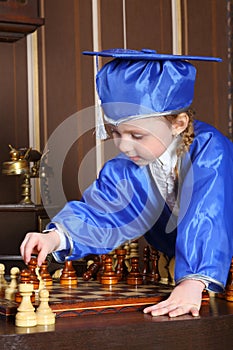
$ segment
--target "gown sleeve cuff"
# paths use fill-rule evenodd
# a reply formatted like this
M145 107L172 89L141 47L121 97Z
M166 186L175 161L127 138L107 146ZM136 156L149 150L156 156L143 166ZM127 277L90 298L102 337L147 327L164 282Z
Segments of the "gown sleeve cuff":
M69 233L63 229L63 227L59 224L54 222L50 222L47 226L45 231L42 231L45 233L53 230L57 232L59 236L60 240L60 243L57 249L52 253L57 262L63 262L67 259L66 258L72 255L73 249L73 242L71 237Z
M183 277L176 281L176 284L178 284L185 280L191 279L192 280L196 280L200 281L205 285L205 289L212 291L216 293L220 293L224 292L224 285L220 282L210 277L204 275L198 274L191 274Z

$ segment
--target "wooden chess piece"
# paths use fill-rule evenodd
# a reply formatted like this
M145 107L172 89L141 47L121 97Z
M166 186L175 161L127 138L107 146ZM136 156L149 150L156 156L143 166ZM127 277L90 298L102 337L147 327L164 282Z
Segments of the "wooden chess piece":
M39 286L37 290L35 291L37 299L39 298L39 293L42 289L46 288L45 283L40 274L39 271L40 270L38 266L36 269L36 273L38 277L39 282Z
M39 297L40 303L37 309L36 313L37 325L50 325L55 323L55 317L56 315L52 310L49 305L49 291L46 289L42 289L39 293Z
M232 257L231 264L229 272L227 281L226 285L225 294L225 299L228 301L233 301L233 259Z
M100 260L99 256L95 256L94 259L94 260L83 274L83 280L86 281L90 280L91 278L96 279L98 271L99 271L100 267Z
M11 279L9 286L6 288L5 293L5 299L10 300L15 300L15 295L18 290L18 285L17 281L20 271L18 267L12 267L10 271Z
M150 249L148 245L145 248L144 246L143 253L143 269L142 271L143 281L146 282L148 278L148 276L150 273Z
M19 291L22 297L22 300L17 310L15 321L16 326L21 327L32 327L37 325L35 310L31 302L30 297L33 291L33 286L30 282L29 284L19 284Z
M131 258L131 270L127 277L127 284L132 285L141 285L143 283L143 279L142 275L139 270L139 257L135 257L137 256Z
M132 241L129 245L130 249L130 259L135 257L139 257L139 247L138 240L136 240Z
M130 247L128 242L127 241L124 245L123 249L127 250L126 251L125 257L124 259L124 263L126 267L127 270L125 274L127 275L129 271L130 273L131 268L130 259Z
M108 252L108 256L111 256L112 260L112 267L113 271L115 271L117 263L117 258L116 251L115 250L111 251L109 254Z
M101 283L105 285L110 285L117 284L118 282L118 278L117 274L113 271L112 264L112 257L107 255L105 260L104 271L102 276L101 277Z
M104 273L105 263L106 258L107 256L106 254L102 254L101 257L100 261L100 265L97 275L97 279L100 283L101 281L101 279Z
M5 278L5 265L1 263L0 266L0 297L3 298L4 298L5 294L5 289L7 288L8 284Z
M53 282L52 277L49 272L48 269L48 263L46 259L42 264L39 271L41 277L44 282L46 287L51 286L52 286Z
M30 272L30 283L32 283L34 287L34 291L35 290L39 289L39 280L36 273L37 263L37 258L33 257L32 257L29 262L28 264L28 268Z
M209 293L205 288L202 292L202 303L205 302L205 303L209 303L210 298Z
M30 278L31 272L27 269L23 269L20 273L20 284L32 284L33 290L34 288L34 287L32 283L30 283ZM15 300L18 304L19 303L22 301L22 297L19 290L15 293ZM31 295L31 302L34 303L35 301L35 292L33 291Z
M125 279L125 266L124 261L126 253L126 250L124 249L116 249L117 261L116 269L116 273L118 276L118 280L121 281Z
M175 267L175 257L172 257L169 262L167 267L168 269L168 284L171 285L175 286L175 279L174 275Z
M78 281L76 272L73 266L73 265L72 261L68 261L68 259L65 263L60 279L60 284L64 286L71 286L69 287L77 286Z
M160 279L160 276L158 268L159 253L156 249L152 248L151 253L151 271L149 275L149 278L150 282L154 283L158 283Z

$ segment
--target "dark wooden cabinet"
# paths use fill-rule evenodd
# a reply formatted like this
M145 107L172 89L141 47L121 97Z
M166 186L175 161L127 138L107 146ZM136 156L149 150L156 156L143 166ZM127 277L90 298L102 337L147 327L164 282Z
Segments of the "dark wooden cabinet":
M0 41L7 42L14 42L20 39L26 35L33 32L40 26L44 24L44 20L41 16L40 11L40 0L0 0Z
M9 274L9 269L13 266L18 266L20 267L24 264L20 255L20 245L27 232L34 232L42 231L48 221L45 211L42 206L38 205L29 205L11 204L9 205L0 205L0 221L1 225L0 240L0 262L5 264L6 268L6 274Z

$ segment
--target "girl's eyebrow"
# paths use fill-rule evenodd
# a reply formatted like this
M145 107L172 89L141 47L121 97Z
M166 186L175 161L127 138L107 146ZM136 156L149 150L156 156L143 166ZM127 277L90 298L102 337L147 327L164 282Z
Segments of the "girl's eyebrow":
M123 133L130 133L141 134L147 131L142 128L138 128L134 129L134 127L131 128L127 130L124 130ZM119 131L117 127L118 126L113 125L111 126L110 127L111 131L117 131L117 132Z
M138 134L143 134L147 131L146 130L139 128L141 129L132 129L134 128L124 131L125 133Z

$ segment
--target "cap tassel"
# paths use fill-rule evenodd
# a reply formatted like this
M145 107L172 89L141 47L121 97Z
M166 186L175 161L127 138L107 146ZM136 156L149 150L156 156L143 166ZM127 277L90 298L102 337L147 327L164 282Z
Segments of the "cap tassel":
M102 109L100 105L100 99L98 102L97 109L96 114L97 112L96 129L96 137L101 140L104 140L108 138L108 135L106 131L103 118L103 114Z

